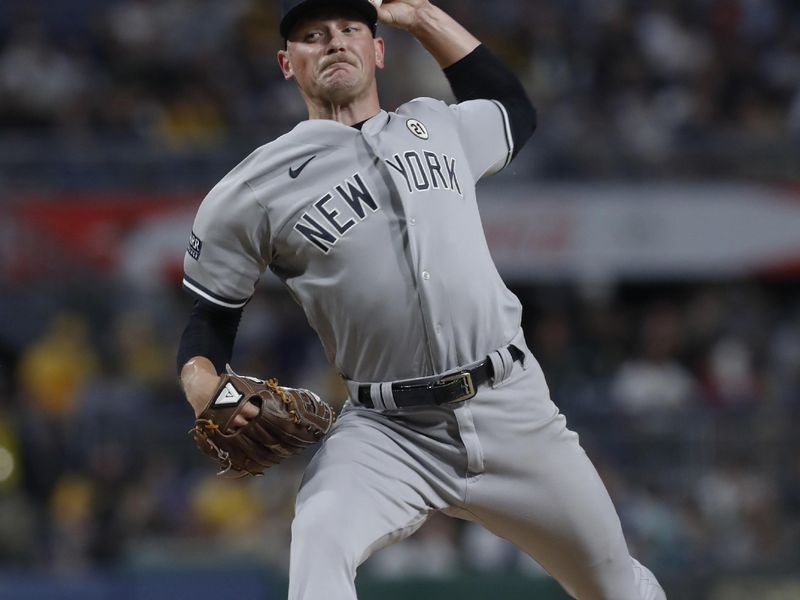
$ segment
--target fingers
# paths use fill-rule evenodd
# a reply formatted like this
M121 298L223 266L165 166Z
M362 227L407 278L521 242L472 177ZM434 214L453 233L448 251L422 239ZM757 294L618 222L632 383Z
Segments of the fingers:
M239 414L234 417L233 422L229 425L229 429L234 430L238 429L242 427L247 424L248 420L240 414Z
M379 22L388 25L404 29L413 24L416 18L416 13L419 8L417 0L386 0L380 5L376 5Z
M234 418L229 428L235 430L244 426L251 420L258 416L259 412L259 408L252 402L247 402Z

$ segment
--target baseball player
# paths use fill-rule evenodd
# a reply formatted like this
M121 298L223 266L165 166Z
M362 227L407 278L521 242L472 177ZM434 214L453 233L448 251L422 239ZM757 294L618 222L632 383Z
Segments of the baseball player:
M477 208L476 182L506 167L534 131L537 116L518 79L477 39L429 0L386 0L377 7L366 0L296 0L284 2L280 31L287 44L276 57L285 79L296 81L310 116L287 134L257 149L213 187L198 210L186 256L184 287L197 299L179 347L178 368L188 401L199 416L213 398L235 401L239 394L218 386L232 350L241 313L264 269L272 269L303 309L332 363L345 380L350 395L341 414L310 463L298 493L292 531L289 596L290 600L354 600L357 567L377 550L411 535L434 512L477 522L534 557L573 597L583 600L653 600L666 598L653 573L630 557L614 507L599 476L549 396L544 377L521 332L521 304L503 283L489 254ZM384 67L384 41L375 35L377 22L409 31L440 64L459 103L451 105L429 98L417 98L390 112L380 109L375 71ZM247 425L259 410L250 404L228 424L231 431Z

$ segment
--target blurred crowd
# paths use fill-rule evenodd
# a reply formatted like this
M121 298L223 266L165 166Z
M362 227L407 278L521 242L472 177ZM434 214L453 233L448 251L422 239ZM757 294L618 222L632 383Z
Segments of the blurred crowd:
M793 0L587 0L442 0L438 3L473 30L518 72L541 112L539 144L548 148L539 170L550 175L625 173L625 166L637 161L688 169L709 152L724 156L732 147L749 148L750 162L763 155L775 169L787 160L775 145L800 138L800 6ZM0 14L0 130L10 134L40 130L59 139L128 141L174 153L213 150L235 140L248 145L262 144L306 116L293 85L284 84L274 56L283 43L277 34L278 2L259 0L75 0L51 3L10 0ZM390 110L415 95L447 96L449 92L437 66L411 37L383 26L388 45L388 69L381 75L382 101ZM710 171L721 167L710 160L704 166Z
M629 285L600 293L573 287L521 287L516 290L526 306L525 336L545 371L552 395L601 472L618 508L633 552L660 574L701 574L779 567L795 570L800 562L796 541L800 535L800 439L800 290L790 285L722 284ZM122 302L104 287L105 304L62 298L63 290L53 294L52 311L16 308L21 320L37 324L17 344L9 343L9 323L1 330L3 404L0 410L0 563L74 572L104 566L263 564L285 573L294 496L309 453L268 471L264 478L230 481L216 477L213 464L197 452L187 434L192 415L178 389L174 366L175 345L186 315L187 299L173 289L148 300ZM275 375L284 382L314 389L340 406L346 396L338 377L326 364L317 341L301 313L282 290L263 287L246 309L234 360L240 372ZM439 575L470 571L540 573L538 565L500 539L471 524L434 516L415 536L372 557L364 568L376 576Z

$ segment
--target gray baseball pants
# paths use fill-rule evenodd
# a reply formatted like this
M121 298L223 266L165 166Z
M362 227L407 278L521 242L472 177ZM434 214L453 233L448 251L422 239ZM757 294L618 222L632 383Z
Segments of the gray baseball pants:
M529 554L577 600L665 600L665 594L652 573L629 555L616 511L596 470L551 400L540 366L525 347L525 365L516 362L505 379L483 386L474 398L451 407L443 406L379 411L349 404L307 469L298 494L292 530L289 600L356 600L355 579L357 567L374 552L414 533L434 510L479 523Z

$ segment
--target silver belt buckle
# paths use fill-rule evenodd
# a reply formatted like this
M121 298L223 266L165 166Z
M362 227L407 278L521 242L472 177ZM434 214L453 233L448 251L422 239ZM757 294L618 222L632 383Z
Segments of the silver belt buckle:
M459 402L470 399L476 395L472 379L471 373L467 372L461 372L444 378L439 381L437 385L446 385L455 381L461 380L464 392L459 396L445 403L446 404Z

